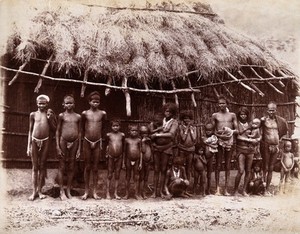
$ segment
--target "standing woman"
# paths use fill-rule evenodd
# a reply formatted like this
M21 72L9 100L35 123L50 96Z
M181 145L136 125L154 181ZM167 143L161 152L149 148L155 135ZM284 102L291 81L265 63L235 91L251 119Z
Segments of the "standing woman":
M250 128L250 120L249 111L246 107L241 107L237 115L238 125L238 133L236 141L236 156L238 164L238 171L235 180L234 195L238 195L238 189L242 175L245 171L244 183L242 193L243 196L248 196L246 189L249 182L251 170L253 159L255 152L255 143L257 144L261 139L261 137L252 139L248 138L247 134Z
M175 103L166 103L163 107L164 117L163 121L162 126L159 130L155 129L150 123L150 129L153 148L154 162L154 192L152 197L162 196L160 197L164 198L163 190L165 182L165 178L169 159L173 155L174 149L176 145L175 139L178 126L178 122L175 118L177 113L177 107ZM158 189L158 183L159 185L159 192Z

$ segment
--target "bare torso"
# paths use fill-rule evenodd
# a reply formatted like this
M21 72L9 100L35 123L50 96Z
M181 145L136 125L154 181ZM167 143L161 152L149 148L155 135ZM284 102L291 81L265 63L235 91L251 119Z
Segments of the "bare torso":
M221 131L224 127L228 127L232 129L234 129L234 122L236 118L234 113L230 112L222 113L224 112L217 112L212 115L213 120L214 120L216 131Z
M126 155L127 159L132 160L130 161L135 161L139 159L140 158L141 148L141 142L140 138L127 138L125 139L126 149Z
M294 163L293 154L289 152L287 153L283 153L282 156L282 160L281 160L283 164L284 164L286 168L291 169Z
M123 154L123 140L125 136L124 133L120 132L114 133L116 132L111 132L107 134L108 140L109 138L108 144L107 153L110 157L114 157L116 158Z
M102 124L106 114L104 111L98 110L95 111L89 110L85 111L82 114L85 120L84 127L85 137L91 141L95 141L99 140L102 136Z
M36 111L37 112L32 112L30 117L33 118L34 121L32 133L32 137L34 137L38 139L43 139L49 137L50 129L46 112L42 112Z
M183 126L180 126L180 143L186 147L191 147L195 145L196 139L196 129L192 127L191 128L190 130L186 131L185 130Z
M264 123L264 141L269 144L274 145L280 144L279 143L279 136L278 127L275 119L266 118L265 122Z
M147 138L143 138L142 141L142 149L143 157L143 161L148 162L151 160L152 152L151 146L151 142L149 138L145 137Z
M72 142L78 139L80 124L80 120L81 118L79 114L72 112L74 113L67 113L65 112L60 114L59 119L60 117L62 122L61 127L61 137L65 140L69 142Z

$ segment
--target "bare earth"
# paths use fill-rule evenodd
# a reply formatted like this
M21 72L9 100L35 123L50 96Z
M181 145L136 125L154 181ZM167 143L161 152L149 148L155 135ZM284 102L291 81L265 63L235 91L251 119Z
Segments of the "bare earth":
M27 169L3 169L6 176L6 192L4 200L4 215L1 219L3 229L0 233L97 233L101 232L116 233L145 233L149 232L158 233L195 233L200 231L206 233L218 233L222 232L237 233L300 233L300 194L299 179L294 179L289 187L289 194L277 195L278 186L273 186L275 195L271 197L253 196L249 197L217 196L212 195L204 197L197 195L189 199L176 198L169 201L158 199L136 200L132 199L126 200L111 200L103 199L99 200L89 199L83 202L78 196L83 194L82 185L73 191L74 196L72 200L61 201L58 196L58 186L54 179L57 174L57 170L48 170L48 177L44 190L48 197L43 200L28 201L27 197L31 194L31 171ZM100 195L104 198L106 171L101 171L98 187ZM274 173L273 185L279 185L279 173ZM231 187L236 172L232 171ZM124 190L122 186L120 195L124 195Z

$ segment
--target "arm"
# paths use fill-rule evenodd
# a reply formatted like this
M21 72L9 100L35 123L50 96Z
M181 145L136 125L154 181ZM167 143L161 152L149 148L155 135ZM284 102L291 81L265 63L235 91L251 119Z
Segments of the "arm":
M60 146L60 140L61 130L63 119L63 113L60 113L58 117L58 121L56 131L56 138L55 136L56 143L56 147L57 155L58 157L62 157L64 154L61 149Z
M171 128L169 132L159 133L154 134L156 138L157 137L165 137L174 138L178 129L178 122L179 121L175 120L174 121L172 124Z
M238 129L237 118L235 113L233 113L233 117L232 122L233 120L233 126L234 130L233 134L238 134Z
M142 168L143 155L142 150L142 142L140 139L139 144L140 153L139 168L137 169L141 170Z
M126 138L124 138L124 142L123 147L124 145L123 150L122 164L122 168L125 169L126 169L126 165L125 162L127 155L127 142Z
M31 114L30 112L29 121L29 126L28 139L27 152L27 156L29 156L30 158L32 151L31 153L32 143L32 134L34 122L34 112L32 112Z
M76 155L76 159L79 159L80 158L80 154L82 145L82 139L81 141L82 136L81 134L82 130L81 125L81 117L79 114L78 127L79 131L78 136L79 144L78 149Z
M84 136L85 136L85 130L86 116L86 111L83 111L81 115L81 135Z

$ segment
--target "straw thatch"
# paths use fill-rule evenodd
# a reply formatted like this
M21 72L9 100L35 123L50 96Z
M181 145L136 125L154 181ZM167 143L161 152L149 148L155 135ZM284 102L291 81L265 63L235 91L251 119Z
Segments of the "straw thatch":
M91 7L83 6L80 12L73 12L62 8L54 11L37 12L30 21L30 28L16 28L15 33L9 41L9 52L23 62L36 58L48 59L53 53L52 65L53 70L60 70L68 73L72 70L81 71L88 70L102 77L113 77L117 79L125 77L132 78L139 82L145 79L149 82L156 78L161 82L166 82L170 79L185 77L189 71L199 70L199 74L206 79L213 78L225 68L231 71L238 70L242 64L259 65L264 66L272 72L283 66L263 47L254 40L227 28L209 8L198 5L193 8L185 6L180 9L189 12L173 12L179 9L174 7L169 11L155 10L153 6L148 9L118 9L99 7Z

